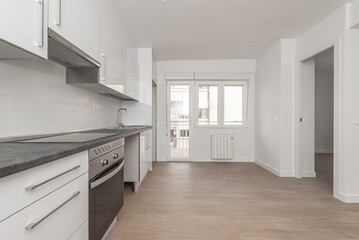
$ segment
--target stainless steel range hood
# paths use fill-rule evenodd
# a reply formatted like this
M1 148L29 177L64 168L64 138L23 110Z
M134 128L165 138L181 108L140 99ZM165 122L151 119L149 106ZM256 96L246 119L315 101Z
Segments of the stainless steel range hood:
M61 36L51 29L49 27L48 32L48 58L53 61L58 63L66 67L70 67L81 68L85 67L92 68L98 68L102 65L90 56L75 46L67 40Z
M49 28L48 31L48 58L53 61L61 65L66 67L66 83L77 86L100 94L106 96L118 99L133 100L138 101L131 97L123 94L123 86L119 85L106 85L99 82L100 63L87 54L54 31Z

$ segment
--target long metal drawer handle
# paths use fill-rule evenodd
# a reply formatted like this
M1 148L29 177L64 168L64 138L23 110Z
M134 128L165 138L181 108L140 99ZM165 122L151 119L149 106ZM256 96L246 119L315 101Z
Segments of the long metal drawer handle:
M105 182L111 178L119 172L122 168L124 164L124 162L122 162L116 169L107 175L102 178L99 179L95 181L90 184L91 189L92 189Z
M77 191L73 193L71 197L64 202L56 208L41 219L35 223L31 223L26 226L25 225L25 230L31 230L33 229L47 218L58 210L74 198L81 193L79 192L81 191Z
M64 172L53 177L38 184L34 185L30 185L25 188L26 191L31 191L51 181L68 173L80 167L82 165L77 165L72 168Z

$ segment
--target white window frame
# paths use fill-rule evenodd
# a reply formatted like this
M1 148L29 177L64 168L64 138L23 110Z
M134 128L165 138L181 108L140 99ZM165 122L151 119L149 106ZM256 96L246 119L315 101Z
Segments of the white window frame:
M221 83L217 81L197 81L195 85L196 85L195 92L195 105L194 112L195 110L195 115L194 120L195 118L195 126L199 128L217 128L221 127L221 125L222 119L221 121L222 116L220 107L221 97L222 92L221 89ZM199 113L199 87L203 85L206 86L217 86L218 91L217 94L217 102L218 100L217 109L217 125L200 125L199 122L198 111Z
M243 80L239 81L222 81L221 92L221 98L222 96L221 103L221 114L222 118L221 125L222 128L247 128L248 124L248 81L244 81ZM227 86L242 86L243 88L243 92L242 99L243 97L242 104L242 110L243 118L242 125L225 125L224 122L224 87Z
M239 80L235 81L221 80L215 80L211 81L196 81L195 88L195 97L194 118L195 124L194 124L196 128L247 128L248 126L248 80ZM217 111L218 119L217 118L218 125L200 125L199 122L198 111L199 113L199 86L203 85L208 86L218 86L218 100ZM242 125L224 125L224 86L243 86L243 102L242 100L243 120Z

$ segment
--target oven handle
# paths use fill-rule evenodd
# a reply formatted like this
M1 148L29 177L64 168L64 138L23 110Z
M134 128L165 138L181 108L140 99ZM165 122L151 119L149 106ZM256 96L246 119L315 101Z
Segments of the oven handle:
M101 178L95 181L90 184L90 189L92 189L107 181L108 180L118 173L122 168L124 165L124 161L122 161L122 163L114 170L108 174Z

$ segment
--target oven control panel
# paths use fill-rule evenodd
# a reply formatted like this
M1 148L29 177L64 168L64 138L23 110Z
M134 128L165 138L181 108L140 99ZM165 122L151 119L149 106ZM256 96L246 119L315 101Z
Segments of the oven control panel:
M124 158L124 146L122 146L98 158L94 159L89 162L89 180L103 171L108 168L113 164Z
M108 143L98 146L89 150L89 161L91 161L94 159L104 155L120 147L125 145L125 139L123 138L109 143Z

